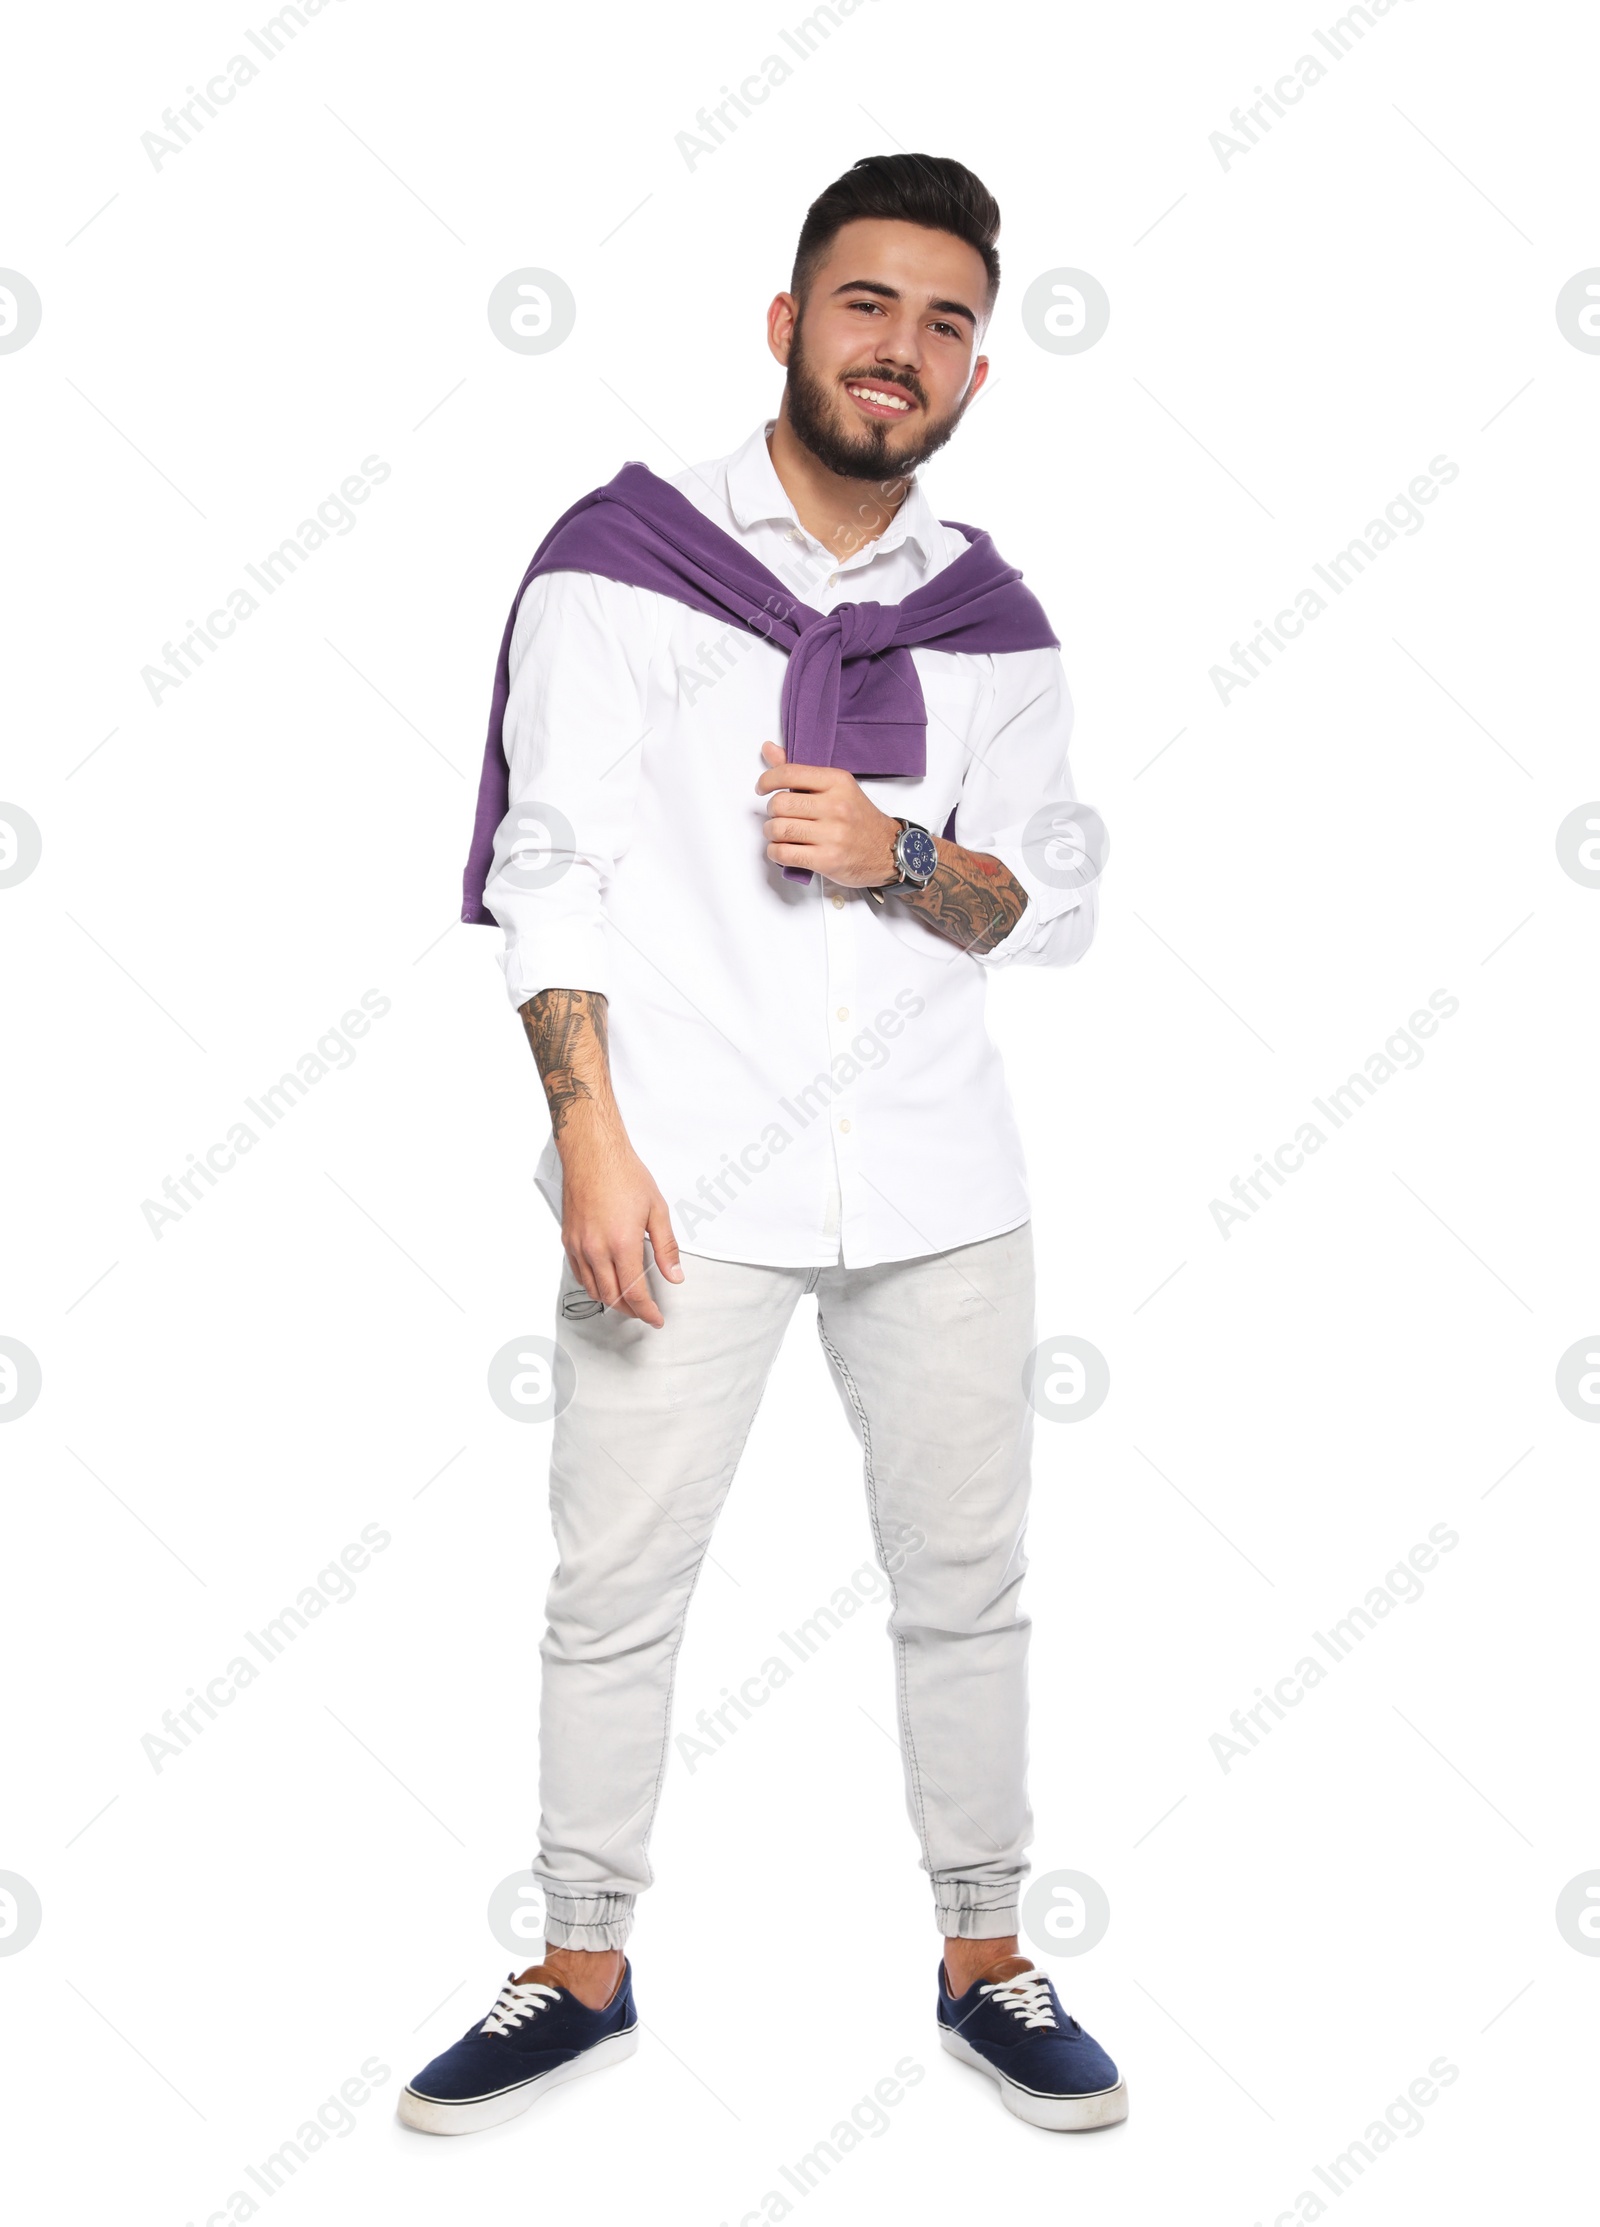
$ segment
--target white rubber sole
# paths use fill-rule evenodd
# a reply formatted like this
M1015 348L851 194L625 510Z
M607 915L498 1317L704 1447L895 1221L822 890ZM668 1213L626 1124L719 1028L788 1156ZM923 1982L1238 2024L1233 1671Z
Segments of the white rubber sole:
M1120 2081L1110 2089L1078 2096L1041 2095L1031 2091L1010 2080L953 2030L940 2028L941 2046L959 2061L986 2075L998 2085L1005 2107L1027 2123L1053 2131L1088 2131L1122 2122L1128 2117L1127 2083Z
M634 2053L638 2044L636 2025L605 2039L573 2059L514 2088L480 2098L454 2102L425 2097L407 2086L398 2097L397 2115L401 2123L417 2131L442 2135L464 2134L501 2124L521 2114L553 2087L620 2062Z

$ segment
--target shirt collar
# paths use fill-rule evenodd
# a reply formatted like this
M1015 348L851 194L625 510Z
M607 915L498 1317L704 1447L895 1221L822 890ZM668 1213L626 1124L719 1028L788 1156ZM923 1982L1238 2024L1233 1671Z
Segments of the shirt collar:
M742 531L769 520L800 525L792 502L774 468L766 440L775 421L765 421L728 460L726 471L727 501L735 523ZM871 553L886 553L907 541L913 543L923 569L942 548L942 528L915 478L888 528L866 547Z

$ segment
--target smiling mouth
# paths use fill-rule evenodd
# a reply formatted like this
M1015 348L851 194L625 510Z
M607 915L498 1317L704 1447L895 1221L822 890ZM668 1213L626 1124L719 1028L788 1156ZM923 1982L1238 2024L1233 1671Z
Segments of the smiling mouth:
M846 391L867 416L886 421L910 417L916 406L914 399L890 385L858 380L846 382Z

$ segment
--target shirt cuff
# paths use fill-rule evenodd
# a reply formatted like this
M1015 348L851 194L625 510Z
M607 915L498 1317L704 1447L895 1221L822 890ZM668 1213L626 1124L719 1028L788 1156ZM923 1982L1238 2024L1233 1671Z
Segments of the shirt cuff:
M579 989L611 997L611 966L603 920L561 920L515 936L508 928L505 949L499 958L511 1004L516 1009L547 988Z
M1067 922L1087 905L1090 923L1093 915L1092 889L1062 889L1039 886L1017 852L1007 843L989 845L989 855L999 858L1028 900L1014 928L998 943L983 953L975 950L970 955L985 967L1000 966L1025 956L1038 947L1065 942L1076 944L1077 938Z

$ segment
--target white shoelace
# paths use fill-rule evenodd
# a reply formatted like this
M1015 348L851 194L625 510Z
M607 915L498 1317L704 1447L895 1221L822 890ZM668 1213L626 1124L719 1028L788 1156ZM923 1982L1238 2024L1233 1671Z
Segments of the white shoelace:
M1004 1983L985 1983L980 1989L980 1994L992 1998L998 2007L1008 2010L1030 2028L1055 2027L1056 2023L1048 1992L1049 1984L1046 1975L1036 1971L1016 1975Z
M519 1983L508 1977L491 2012L481 2028L481 2032L503 2035L519 2026L522 2020L536 2014L548 2004L559 2000L560 1989L545 1983Z

